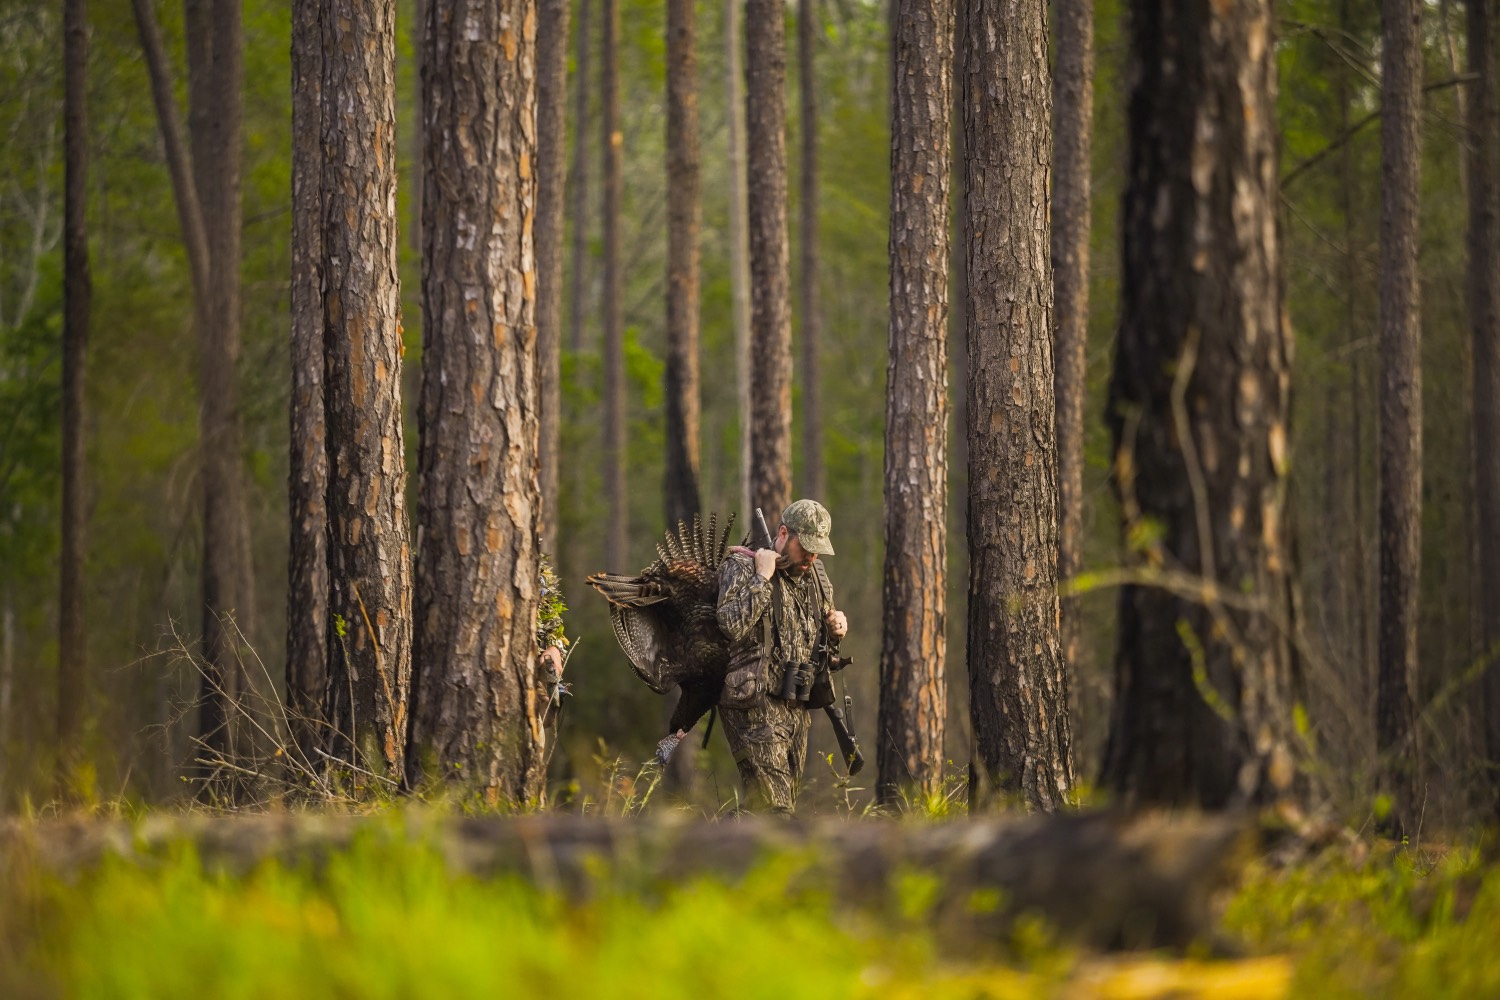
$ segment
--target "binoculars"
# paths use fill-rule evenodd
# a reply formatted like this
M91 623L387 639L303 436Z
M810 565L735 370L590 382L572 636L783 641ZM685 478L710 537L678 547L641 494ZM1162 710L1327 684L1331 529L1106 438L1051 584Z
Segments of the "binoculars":
M809 700L817 671L813 665L805 664L787 664L784 670L781 686L777 696L782 700L805 703Z

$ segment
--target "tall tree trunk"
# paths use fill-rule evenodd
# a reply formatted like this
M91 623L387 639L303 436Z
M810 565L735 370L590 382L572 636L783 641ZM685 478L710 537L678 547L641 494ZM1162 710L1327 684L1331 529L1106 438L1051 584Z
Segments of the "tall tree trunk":
M701 215L700 197L695 8L694 0L668 0L667 120L668 214L667 364L665 373L666 447L664 494L667 526L689 521L700 510L699 475L700 466L699 335L700 274L698 241Z
M288 577L286 690L296 741L306 765L317 760L313 749L320 744L323 702L328 675L328 466L325 418L325 351L321 284L323 263L322 198L322 0L294 0L292 42L292 175L291 368Z
M619 104L618 79L620 17L617 0L602 0L603 31L601 61L602 144L603 154L603 215L604 439L604 488L608 505L605 545L606 565L612 570L624 569L628 555L628 529L629 501L625 468L627 457L627 427L621 287L620 225L621 221L621 159L623 136L618 127Z
M539 508L537 496L538 403L532 220L536 205L536 0L429 0L425 183L424 309L419 488L414 701L408 771L411 784L440 779L482 790L489 802L536 802L542 793L546 692L537 675L536 616L540 597ZM475 240L472 219L493 220Z
M159 25L150 0L131 0L151 84L154 104L170 176L194 293L195 321L200 327L206 322L209 279L209 254L198 193L180 113L174 95L174 87Z
M971 765L970 803L980 806L1000 795L1017 796L1034 809L1051 811L1065 805L1072 788L1071 738L1059 627L1055 421L1048 185L1051 119L1045 2L1033 0L1009 7L992 0L968 0L964 87L967 207L969 239L968 330L969 539L970 561L968 648L971 716L976 746Z
M736 383L740 436L739 462L741 502L751 509L754 505L752 438L750 263L749 258L748 180L745 147L745 123L743 51L741 47L741 6L744 0L725 0L724 23L726 70L726 110L728 145L727 155L729 208L731 309L736 363Z
M1059 581L1068 581L1082 572L1084 551L1083 488L1089 294L1092 111L1093 105L1093 0L1057 0L1056 57L1053 82L1054 124L1052 243L1056 337L1055 390L1059 485ZM1063 598L1061 622L1064 664L1078 676L1083 653L1080 597Z
M799 0L797 18L801 132L800 221L799 241L800 271L798 278L799 312L801 323L801 354L798 375L802 390L801 454L805 495L825 499L820 365L821 321L817 286L819 253L818 222L819 209L817 155L818 123L816 96L817 91L814 60L816 27L814 0Z
M245 680L240 669L236 630L247 639L255 634L248 506L242 469L236 369L240 346L240 265L243 38L241 0L185 0L191 157L208 255L207 311L199 331L200 439L204 539L202 564L204 655L210 667L204 683L200 736L216 749L231 748L234 730L219 696L235 701Z
M332 741L337 754L352 764L396 781L403 774L412 645L411 592L401 397L401 350L397 256L399 225L395 213L396 155L394 132L394 0L326 0L322 27L323 275L327 439L329 452L329 530L330 703L324 710L337 735Z
M1380 388L1379 613L1377 705L1377 748L1381 756L1380 784L1394 804L1380 825L1395 837L1414 829L1419 763L1413 703L1418 664L1418 642L1422 446L1419 289L1416 257L1420 166L1421 64L1421 4L1414 0L1382 0L1382 55L1380 301L1381 384Z
M195 174L181 117L176 101L170 67L151 0L131 0L151 83L154 103L174 193L174 199L193 286L194 324L198 334L201 369L208 329L212 326L211 271L209 248ZM226 726L229 680L216 657L205 655L200 686L199 735L211 750L222 755L229 745ZM205 628L205 654L213 648ZM208 551L204 552L204 567L210 564ZM221 637L216 618L214 637ZM200 402L200 435L204 410ZM205 527L205 542L211 537Z
M1274 25L1268 0L1235 0L1220 6L1153 0L1135 8L1131 26L1131 90L1128 109L1129 169L1125 196L1122 316L1110 395L1115 474L1134 566L1147 580L1121 591L1115 702L1103 780L1125 804L1179 804L1213 808L1280 790L1290 781L1292 670L1291 548L1286 525L1290 335L1282 315L1277 230ZM1187 594L1153 578L1161 570L1197 581Z
M1360 706L1367 704L1373 687L1371 647L1372 608L1370 534L1367 519L1365 465L1365 415L1366 399L1363 354L1356 345L1361 336L1359 313L1359 256L1355 247L1355 221L1359 194L1355 185L1354 151L1351 143L1345 142L1340 151L1340 205L1344 224L1345 344L1349 360L1349 450L1352 548L1347 585L1347 623L1352 640L1350 647L1357 661L1353 676ZM1338 75L1341 135L1349 131L1356 71L1346 63ZM1351 28L1350 0L1340 0L1340 30L1347 32ZM1368 744L1361 749L1368 754Z
M8 802L8 791L13 778L11 760L12 716L11 709L15 675L16 653L16 618L15 585L11 571L7 568L0 593L0 805Z
M1490 656L1500 649L1500 532L1500 432L1500 183L1494 174L1500 166L1500 102L1497 98L1494 59L1495 33L1493 0L1467 0L1468 69L1476 78L1467 105L1470 216L1469 231L1469 291L1473 346L1475 471L1478 489L1479 606L1483 641L1482 655ZM1500 813L1500 668L1492 662L1486 671L1483 690L1487 757L1490 762L1491 809Z
M537 267L537 373L540 429L538 457L542 551L555 555L559 489L561 343L563 319L563 263L566 144L567 55L569 0L538 0L536 38L536 97L537 219L534 231Z
M877 742L877 797L884 805L897 801L904 786L926 797L940 793L946 713L947 449L948 440L947 359L954 10L952 0L903 0L895 5L892 23L890 290L889 352L887 370L885 463L885 551L880 703Z
M85 500L86 451L85 442L85 378L92 289L89 261L87 215L88 134L87 115L87 29L85 0L66 0L63 11L65 192L64 231L63 432L57 743L60 774L80 758L79 742L88 691L86 663L86 620L84 596L87 515Z
M785 131L785 38L784 7L780 0L746 0L746 120L749 239L751 286L750 388L751 400L751 506L764 508L771 523L790 501L792 429L789 248L787 226L787 165Z
M426 43L425 35L428 13L428 0L414 0L413 19L410 34L414 65L413 82L415 115L410 126L412 167L413 172L420 172L426 143L425 126L421 109L425 106L425 77L427 70L425 59ZM410 207L410 243L412 252L420 259L423 243L423 186L420 181L412 185L408 196Z
M572 236L570 350L576 353L582 351L587 301L587 282L585 278L589 211L588 190L588 152L587 139L589 119L590 57L592 47L590 13L592 0L579 0L579 14L576 35L574 146L571 173L573 230Z

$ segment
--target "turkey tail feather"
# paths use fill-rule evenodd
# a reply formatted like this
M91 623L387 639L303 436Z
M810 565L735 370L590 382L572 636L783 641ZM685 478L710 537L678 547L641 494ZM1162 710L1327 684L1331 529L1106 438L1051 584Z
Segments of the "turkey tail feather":
M639 577L630 577L600 572L589 576L586 581L611 603L625 607L644 607L658 603L666 599L666 594L647 592Z

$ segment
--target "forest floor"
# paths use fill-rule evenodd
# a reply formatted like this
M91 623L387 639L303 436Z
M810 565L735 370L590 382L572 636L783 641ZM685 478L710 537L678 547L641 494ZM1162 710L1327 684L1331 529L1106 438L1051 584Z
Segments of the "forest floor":
M1401 850L1348 836L1289 865L1253 858L1215 908L1213 942L1179 952L1101 954L1067 943L1038 919L1017 919L1001 937L977 948L945 939L921 882L905 887L896 906L878 915L846 909L824 892L801 886L773 856L746 879L695 876L669 884L616 879L583 895L563 895L514 874L458 872L432 844L417 837L365 836L364 832L332 848L226 868L185 838L147 852L109 854L67 868L28 862L26 851L0 850L0 997L573 997L605 998L806 997L1171 997L1500 996L1500 868L1478 844ZM48 836L56 820L21 819L8 828ZM119 822L73 817L74 826Z

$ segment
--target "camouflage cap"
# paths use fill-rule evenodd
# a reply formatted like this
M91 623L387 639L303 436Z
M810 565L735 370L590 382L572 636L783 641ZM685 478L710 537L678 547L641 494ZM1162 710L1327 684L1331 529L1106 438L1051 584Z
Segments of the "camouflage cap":
M829 538L831 527L831 516L823 505L811 499L802 499L794 502L782 512L781 521L792 532L796 534L801 545L807 552L819 555L833 555L834 551Z

